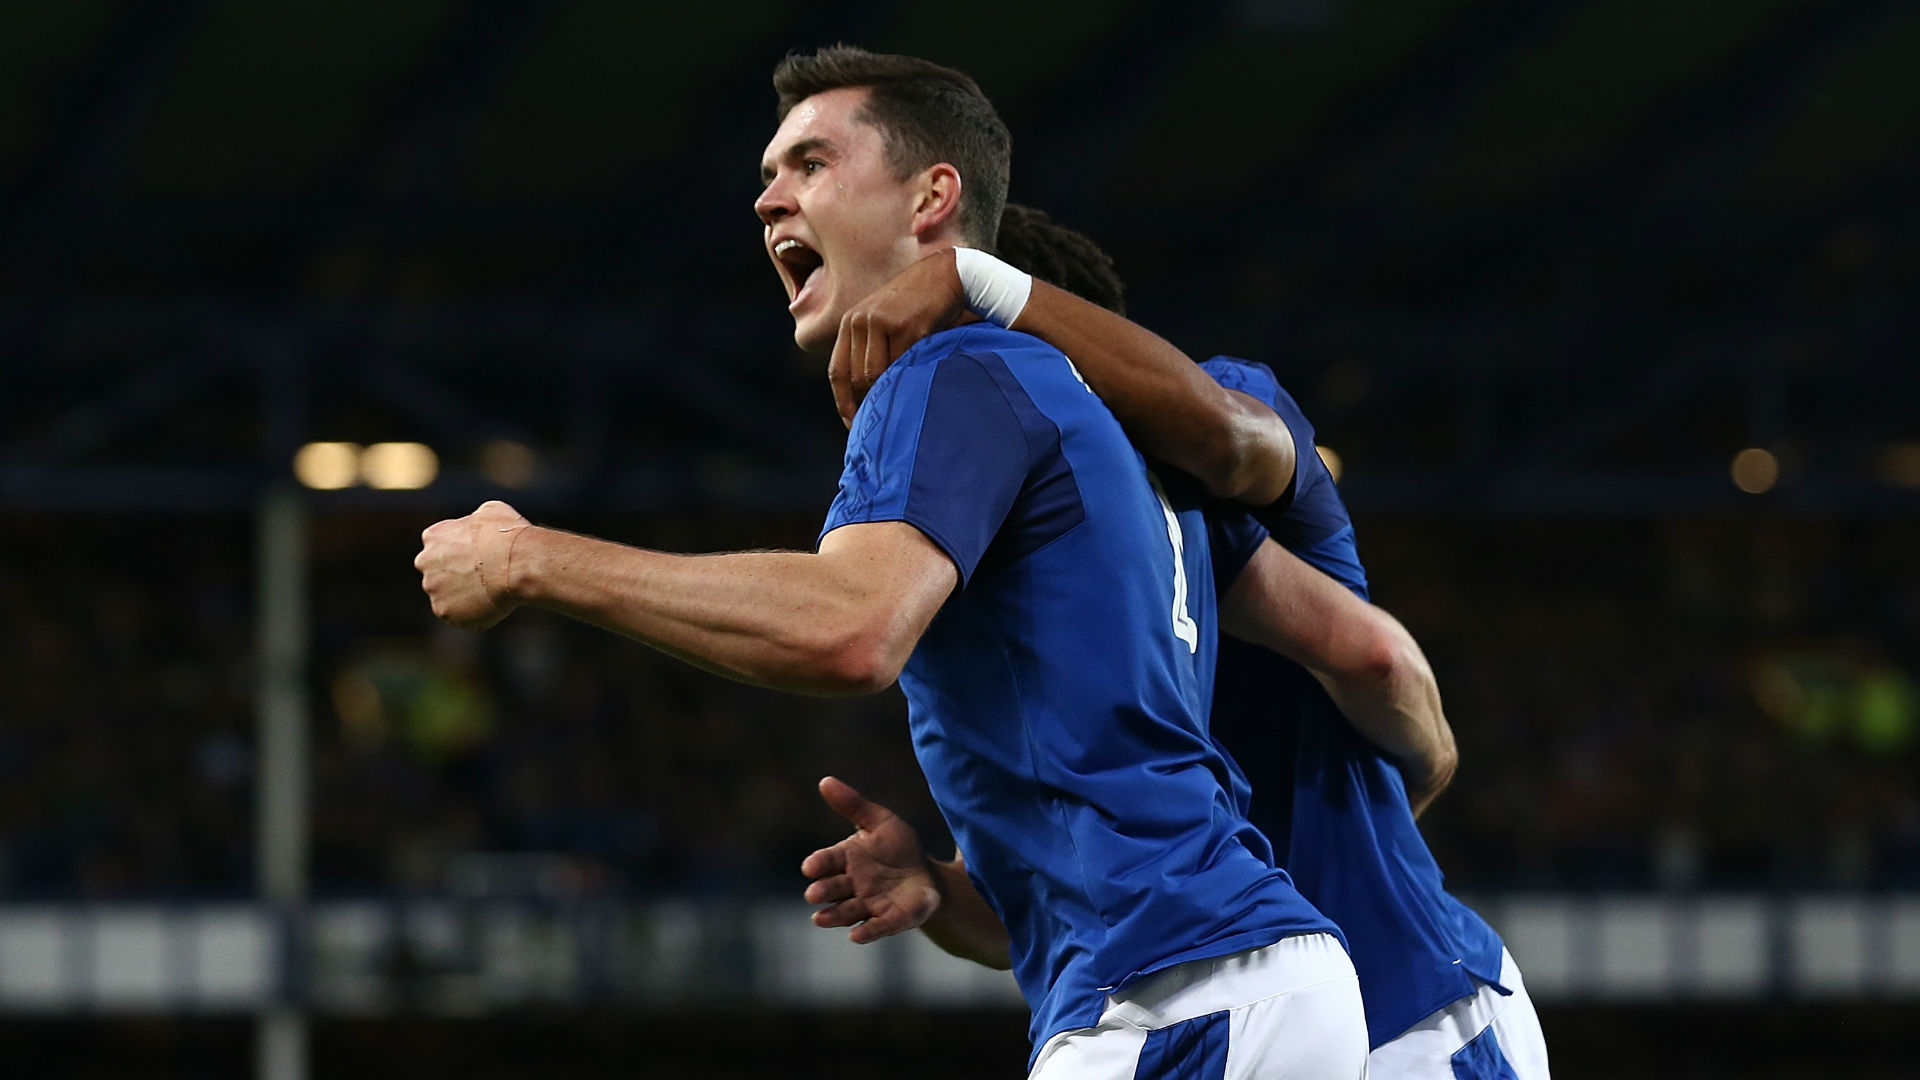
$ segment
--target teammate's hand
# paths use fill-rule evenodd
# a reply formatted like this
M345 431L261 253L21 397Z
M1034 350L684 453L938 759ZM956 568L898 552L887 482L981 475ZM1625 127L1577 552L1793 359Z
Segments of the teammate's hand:
M802 873L813 880L804 893L807 902L826 905L812 915L813 922L820 927L852 926L848 939L862 945L922 926L940 905L941 896L915 831L889 809L865 798L856 789L834 777L825 777L818 785L826 804L857 827L854 834L834 845L814 852L802 862Z
M451 624L464 629L484 630L500 622L519 604L509 588L513 540L531 523L505 502L488 501L467 517L441 521L422 532L422 549L413 564L422 574L422 587L430 599L434 615Z
M849 428L864 396L881 374L911 346L931 334L974 320L967 307L953 252L950 248L921 259L843 314L827 373L840 417Z

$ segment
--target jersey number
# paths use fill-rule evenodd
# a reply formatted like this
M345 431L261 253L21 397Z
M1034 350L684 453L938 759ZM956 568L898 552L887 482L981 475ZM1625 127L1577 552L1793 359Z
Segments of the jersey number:
M1165 516L1173 554L1174 584L1171 614L1174 636L1187 645L1190 654L1197 653L1198 629L1188 609L1187 596L1188 589L1184 561L1184 541L1179 519L1157 477L1149 471L1148 477Z

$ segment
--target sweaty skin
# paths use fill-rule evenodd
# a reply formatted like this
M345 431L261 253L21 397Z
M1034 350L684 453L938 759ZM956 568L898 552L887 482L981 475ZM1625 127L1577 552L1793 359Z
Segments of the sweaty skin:
M791 109L762 156L761 175L764 186L753 207L763 226L764 247L787 293L798 346L812 352L830 351L845 312L920 258L961 242L957 217L962 191L961 179L951 164L940 163L901 181L886 162L884 135L861 116L869 91L845 87L812 96Z

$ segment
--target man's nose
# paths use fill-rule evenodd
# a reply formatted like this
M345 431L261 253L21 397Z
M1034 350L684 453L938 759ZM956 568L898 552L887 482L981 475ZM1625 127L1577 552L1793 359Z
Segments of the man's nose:
M767 186L755 200L754 209L756 214L764 224L771 226L795 211L791 200L786 194L785 187L779 180Z

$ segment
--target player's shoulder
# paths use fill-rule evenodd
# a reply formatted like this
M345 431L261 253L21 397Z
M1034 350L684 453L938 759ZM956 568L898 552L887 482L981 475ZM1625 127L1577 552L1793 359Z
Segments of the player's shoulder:
M1263 363L1223 355L1213 357L1201 364L1202 369L1224 388L1248 394L1279 413L1294 431L1296 441L1312 437L1313 429L1296 399L1282 386L1272 368Z
M989 406L995 398L1011 403L1035 397L1020 373L1047 365L1034 363L1036 358L1052 356L1063 370L1070 367L1063 355L1037 338L986 323L975 323L931 335L914 344L880 375L862 403L852 431L857 439L888 415L921 415L920 407L938 395L947 406L966 401Z
M1045 356L1062 357L1058 350L1032 335L1003 328L988 322L976 322L931 335L912 346L895 364L910 367L936 366L949 359L962 357L980 360L997 357L1004 361L1014 357Z
M1201 368L1219 384L1228 389L1246 393L1271 406L1283 391L1273 370L1266 364L1223 355L1217 355L1203 362Z
M1092 396L1063 353L1035 337L986 323L975 323L929 336L914 345L881 376L874 389L886 396L940 395L945 400L972 395L1000 396L1018 411L1030 407L1048 415L1060 408L1071 408L1074 398Z

